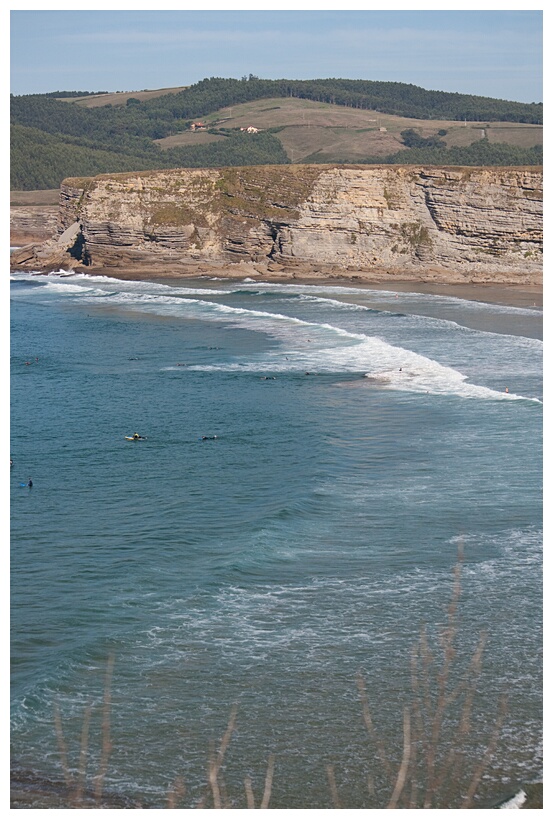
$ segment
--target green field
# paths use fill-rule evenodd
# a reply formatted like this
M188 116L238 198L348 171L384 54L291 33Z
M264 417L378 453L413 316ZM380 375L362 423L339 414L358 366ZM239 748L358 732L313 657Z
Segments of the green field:
M543 163L543 111L540 103L524 104L467 95L430 91L401 83L332 79L308 81L283 80L267 81L252 76L239 80L212 77L192 85L150 90L87 94L81 91L11 97L11 150L10 187L14 190L53 189L66 177L166 168L298 164L359 164L496 165L529 166ZM200 121L202 129L192 129ZM246 133L250 125L255 133Z
M543 143L543 126L522 123L482 123L439 120L420 120L307 100L287 97L260 100L224 108L200 119L211 129L246 128L251 125L261 130L279 129L274 134L281 142L290 160L294 163L316 156L318 161L332 162L355 162L369 155L384 157L405 149L400 133L407 129L415 129L424 137L437 135L440 130L446 130L447 134L441 137L447 146L467 146L486 136L490 142L502 142L519 147L527 148ZM181 146L197 145L220 138L205 131L186 131L157 141L163 149Z
M174 94L184 90L188 86L182 86L153 90L147 90L128 92L114 92L110 93L89 95L81 97L59 97L63 102L73 102L85 108L94 108L103 107L107 105L116 106L121 106L126 105L128 99L132 98L140 100L141 102L169 94Z

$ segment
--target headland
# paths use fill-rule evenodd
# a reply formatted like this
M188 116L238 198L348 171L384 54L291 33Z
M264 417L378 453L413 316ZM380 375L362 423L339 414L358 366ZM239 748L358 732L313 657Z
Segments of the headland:
M213 276L281 281L326 281L385 286L431 287L480 285L538 292L542 284L543 218L541 168L502 167L336 166L293 165L210 169L181 169L105 175L83 179L66 179L60 189L55 233L45 241L31 242L12 253L12 268L51 270L62 268L132 278ZM17 237L17 220L12 207L12 240Z

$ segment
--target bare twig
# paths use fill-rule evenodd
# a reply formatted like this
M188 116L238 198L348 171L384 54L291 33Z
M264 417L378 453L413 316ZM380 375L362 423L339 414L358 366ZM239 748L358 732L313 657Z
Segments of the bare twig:
M55 728L62 768L66 785L68 789L72 789L73 783L69 770L67 748L64 737L59 704L56 700L54 704L54 718Z
M374 778L371 774L367 774L367 785L369 793L370 796L374 798L376 796L376 792Z
M214 807L216 809L221 809L222 805L217 773L218 773L215 756L211 755L209 762L209 769L208 778L213 797Z
M379 737L374 727L371 716L367 698L365 684L363 678L359 672L356 674L356 680L362 705L364 721L368 731L375 743L380 760L388 776L392 777L392 768L387 756L384 746Z
M114 663L114 655L110 654L107 662L104 693L102 719L102 749L99 770L96 778L95 787L95 797L97 802L101 801L104 780L106 775L109 757L112 749L112 744L110 734L111 687L112 683Z
M472 807L475 794L483 774L497 746L503 722L505 717L507 705L507 695L502 695L500 699L498 710L498 714L492 735L489 744L476 769L464 800L460 808L468 808Z
M409 709L404 709L404 732L402 761L398 770L388 808L416 808L455 807L455 798L462 788L462 775L466 770L463 746L472 730L474 704L487 636L482 632L467 667L459 676L456 666L456 647L459 625L459 605L461 594L462 543L454 570L452 592L446 615L446 622L439 637L440 662L435 661L430 650L426 627L421 628L419 639L411 653L411 677L412 701ZM460 808L474 807L474 799L484 772L497 747L506 704L502 698L494 728L485 752L479 760ZM376 743L379 758L390 780L390 765L382 744L378 738L369 708L363 679L357 674L357 684L363 708L363 716L366 727ZM421 784L417 783L418 774L422 777ZM448 737L444 736L447 725Z
M461 565L459 561L454 568L454 580L452 598L448 608L447 624L441 637L443 657L442 665L437 674L437 681L438 687L436 704L432 721L431 735L427 750L427 780L423 808L427 809L431 807L436 788L436 776L435 772L436 756L439 746L444 716L448 703L448 692L449 677L452 663L455 656L454 642L456 634L456 616L461 587Z
M275 758L273 754L270 754L268 760L267 772L266 772L264 792L262 800L260 807L262 809L268 809L271 794L273 775L274 772Z
M224 734L216 758L211 753L210 760L208 777L212 792L214 801L214 807L220 810L222 806L220 785L218 778L220 769L233 732L235 728L238 707L236 703L232 708L228 724Z
M250 777L246 776L244 780L245 791L246 793L247 809L255 809L255 801L252 786L252 782Z
M167 809L176 809L178 801L184 796L185 792L185 787L184 783L183 778L179 776L176 778L172 788L171 789L168 794L167 801Z
M403 755L401 764L398 773L393 793L387 808L390 809L395 809L404 787L406 781L411 751L411 729L410 712L408 708L404 708L404 738Z
M334 808L340 809L341 807L336 784L333 765L327 764L326 768L327 776L331 793Z
M85 785L87 762L89 730L92 710L92 705L89 704L86 708L83 720L81 735L78 782L76 791L74 797L74 802L76 806L81 804Z
M476 686L481 670L482 657L486 640L486 636L483 631L480 636L480 641L473 654L469 665L461 682L450 696L449 704L465 693L455 739L453 743L441 772L437 777L436 790L440 790L446 781L451 785L444 795L442 801L447 801L447 797L455 783L457 783L461 772L462 758L460 747L469 734L471 729L472 711Z

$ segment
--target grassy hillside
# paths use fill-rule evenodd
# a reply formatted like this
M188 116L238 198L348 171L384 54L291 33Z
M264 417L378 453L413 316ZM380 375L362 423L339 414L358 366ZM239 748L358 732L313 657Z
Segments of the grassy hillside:
M246 128L251 125L262 130L269 130L280 140L291 162L302 162L315 155L320 154L319 160L331 163L364 161L368 156L384 158L399 151L406 150L400 132L413 127L424 137L437 135L445 129L448 133L441 137L447 147L458 146L465 147L484 138L494 143L506 143L515 147L529 148L543 143L543 129L541 125L495 122L479 123L444 120L428 121L381 113L377 111L357 109L290 97L265 99L220 109L201 119L211 131L186 131L156 141L163 148L198 144L219 139L212 131L223 128Z
M33 190L58 188L63 178L94 176L105 173L187 167L209 167L286 164L289 160L280 142L268 132L247 136L239 132L221 138L216 145L203 144L184 146L164 151L151 142L151 149L134 153L130 150L106 150L95 148L83 138L73 138L45 133L37 129L20 126L12 126L10 168L12 190Z
M426 162L430 164L479 164L484 156L488 164L541 164L542 106L425 90L408 84L345 80L265 81L251 76L242 80L211 78L189 87L161 89L154 91L106 93L64 92L11 98L12 120L11 189L32 190L57 187L65 176L178 167L203 167L295 163L323 163ZM252 125L261 133L247 134L240 130ZM193 131L191 125L200 120L206 127Z
M185 90L187 86L174 87L162 89L125 92L102 93L77 97L59 97L64 101L77 103L79 105L86 108L95 108L109 106L122 106L126 105L128 99L137 99L142 102L160 97L169 94L175 94Z

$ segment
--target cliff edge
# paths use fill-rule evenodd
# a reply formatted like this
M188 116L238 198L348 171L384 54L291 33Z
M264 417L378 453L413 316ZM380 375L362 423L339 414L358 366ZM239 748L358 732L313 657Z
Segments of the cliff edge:
M67 179L62 183L56 235L46 242L21 248L12 254L12 267L28 269L80 268L91 272L103 268L133 268L137 273L163 269L169 274L203 265L231 266L245 262L262 270L280 271L283 276L307 276L311 271L324 275L349 277L354 271L374 280L411 280L459 282L498 282L508 284L540 284L542 280L543 217L541 169L514 167L324 166L292 165L210 169L184 169L104 175L86 179Z

